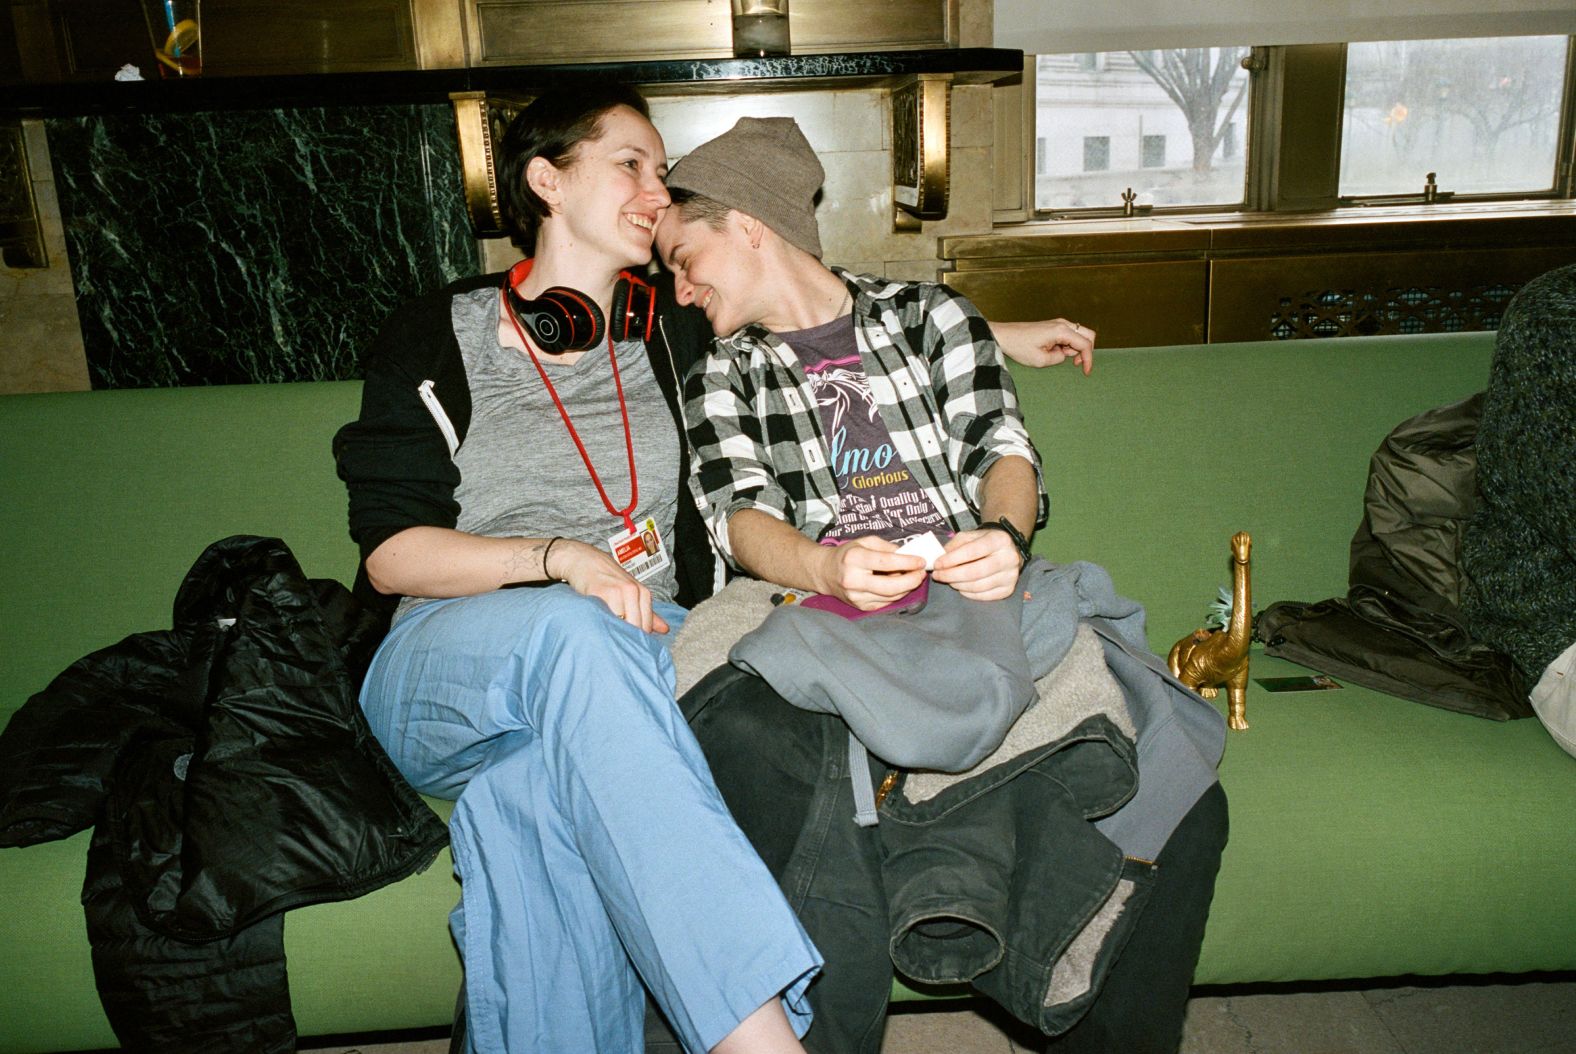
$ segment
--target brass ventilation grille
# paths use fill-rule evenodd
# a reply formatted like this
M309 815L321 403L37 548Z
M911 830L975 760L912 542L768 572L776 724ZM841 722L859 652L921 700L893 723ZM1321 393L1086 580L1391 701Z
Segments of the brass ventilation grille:
M1436 286L1414 286L1376 290L1311 290L1280 298L1278 309L1270 319L1269 336L1274 339L1497 330L1504 309L1518 288L1501 282L1453 289Z

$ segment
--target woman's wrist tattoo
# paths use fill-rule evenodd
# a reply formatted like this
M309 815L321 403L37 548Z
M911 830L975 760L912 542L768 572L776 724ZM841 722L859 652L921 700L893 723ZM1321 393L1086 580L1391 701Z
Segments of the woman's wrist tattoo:
M534 541L514 547L505 562L504 573L506 583L527 581L539 570L546 577L546 567L545 550L551 547L551 541L547 542Z

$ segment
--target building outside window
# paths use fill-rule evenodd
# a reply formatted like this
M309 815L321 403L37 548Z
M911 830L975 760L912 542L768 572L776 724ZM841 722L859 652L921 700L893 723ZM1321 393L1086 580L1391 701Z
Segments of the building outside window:
M1106 136L1085 136L1083 140L1083 172L1106 172L1110 167L1110 138Z
M1560 145L1571 134L1567 77L1573 38L1562 36L1371 42L1342 45L1335 58L1344 74L1323 78L1331 97L1311 106L1299 99L1297 133L1303 148L1288 155L1286 141L1260 158L1249 138L1254 79L1244 67L1250 48L1228 47L1040 55L1036 57L1034 209L1041 214L1120 209L1130 189L1135 204L1160 209L1235 209L1273 197L1277 174L1267 169L1287 155L1330 164L1311 191L1301 179L1297 193L1334 207L1393 196L1421 197L1430 172L1442 199L1570 194L1570 174L1561 166ZM1273 71L1329 61L1291 47L1266 49L1256 67ZM1280 114L1266 111L1254 117L1284 135ZM1278 55L1294 53L1299 66L1282 68ZM1247 193L1250 160L1255 165L1253 202Z
M1143 135L1141 146L1141 167L1146 168L1164 168L1166 164L1166 135Z
M1248 48L1204 48L1037 56L1036 135L1049 143L1047 163L1036 165L1035 206L1040 210L1121 207L1123 192L1132 187L1138 203L1158 206L1239 206L1244 199L1246 139L1250 76L1240 63ZM1084 142L1081 169L1076 154L1057 145ZM1182 146L1167 150L1168 139Z

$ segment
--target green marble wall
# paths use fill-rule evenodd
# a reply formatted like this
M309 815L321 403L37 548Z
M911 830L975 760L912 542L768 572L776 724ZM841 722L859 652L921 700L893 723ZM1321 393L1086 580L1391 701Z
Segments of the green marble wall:
M47 128L89 370L95 389L352 378L382 319L403 299L478 270L476 246L465 213L452 107L441 104L314 108L50 119Z

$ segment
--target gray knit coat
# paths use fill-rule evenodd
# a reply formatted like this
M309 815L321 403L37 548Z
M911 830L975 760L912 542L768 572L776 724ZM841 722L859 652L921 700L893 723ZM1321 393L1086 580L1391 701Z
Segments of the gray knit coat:
M1511 301L1499 330L1477 443L1479 505L1463 537L1461 559L1467 578L1462 609L1472 635L1508 653L1531 681L1536 681L1546 666L1576 639L1576 268L1575 264L1549 272L1528 283Z

